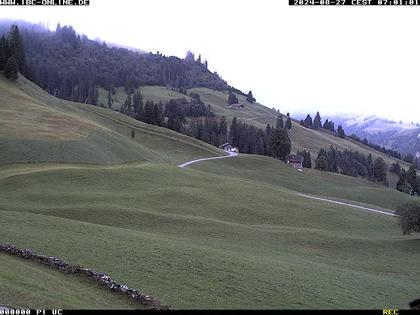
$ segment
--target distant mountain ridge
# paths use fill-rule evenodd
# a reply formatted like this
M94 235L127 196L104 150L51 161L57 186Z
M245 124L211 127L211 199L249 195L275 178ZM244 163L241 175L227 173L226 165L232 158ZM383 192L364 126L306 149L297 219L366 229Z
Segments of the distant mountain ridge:
M354 134L362 139L366 138L369 142L383 146L388 149L397 150L404 154L410 153L414 155L420 156L420 124L397 122L383 118L377 115L364 115L356 116L339 115L335 116L327 116L326 119L332 119L335 123L337 125L341 124L345 130L346 134Z

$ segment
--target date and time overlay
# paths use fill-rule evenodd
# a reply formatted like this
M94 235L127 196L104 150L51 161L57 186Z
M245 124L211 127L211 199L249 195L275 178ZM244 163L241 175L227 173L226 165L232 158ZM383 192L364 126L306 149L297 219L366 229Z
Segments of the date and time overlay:
M420 6L420 0L288 0L289 6ZM90 0L0 0L0 6L51 6L90 6ZM285 0L278 0L283 1Z

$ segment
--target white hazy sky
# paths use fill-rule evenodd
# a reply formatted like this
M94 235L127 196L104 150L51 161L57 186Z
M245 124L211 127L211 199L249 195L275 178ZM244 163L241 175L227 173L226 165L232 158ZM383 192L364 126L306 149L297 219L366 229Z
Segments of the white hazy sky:
M190 50L208 60L210 69L217 72L232 85L246 92L251 89L257 100L267 106L278 108L283 112L314 112L319 109L321 114L346 113L369 114L373 113L400 120L420 122L420 7L289 7L286 0L92 0L89 7L0 7L0 18L22 19L34 22L49 22L50 28L55 28L56 23L72 25L78 32L87 34L92 39L98 37L106 41L134 47L149 51L182 57Z

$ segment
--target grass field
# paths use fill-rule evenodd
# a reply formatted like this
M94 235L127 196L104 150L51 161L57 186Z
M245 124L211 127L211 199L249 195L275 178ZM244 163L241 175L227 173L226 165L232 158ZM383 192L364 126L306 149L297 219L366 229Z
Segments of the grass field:
M370 204L383 209L390 209L394 212L398 206L406 202L418 199L399 192L394 189L385 187L363 179L310 169L305 169L303 173L298 172L281 161L262 156L254 155L245 155L243 154L234 159L225 159L221 161L214 160L199 164L195 164L191 167L198 170L202 170L214 174L227 174L232 177L254 182L261 184L277 186L304 193L335 198L341 200L350 200L354 203Z
M370 152L374 158L383 157L389 168L396 159L350 139L342 139L331 133L323 130L317 131L303 127L297 122L293 121L293 127L289 134L292 141L292 152L305 150L309 150L314 160L321 148L328 149L331 145L336 148L343 151L346 150L358 151L367 156ZM252 124L264 130L267 124L275 125L277 116L276 112L269 108L258 103L248 103L244 96L238 95L239 102L246 106L240 110L233 110L227 107L227 102L228 94L225 92L211 90L207 88L193 88L188 91L198 93L206 104L210 104L217 117L226 116L228 123L235 117L248 124ZM173 91L165 87L149 86L140 88L145 100L150 99L156 102L161 101L165 104L170 98L187 97L184 95ZM390 186L395 187L399 177L388 171L387 173ZM126 94L123 88L117 88L116 100L125 100ZM408 170L409 165L401 161L397 161ZM116 101L114 108L119 109L120 103ZM102 91L103 97L107 97L106 91Z
M122 167L82 167L78 169L53 169L5 177L0 180L0 190L5 197L0 202L0 213L4 226L0 232L1 241L56 255L67 261L95 268L179 308L358 308L407 307L406 303L415 296L418 285L412 280L419 276L417 265L420 254L417 250L418 238L402 236L394 219L349 208L304 199L282 186L209 173L191 169L181 169L165 164L144 163Z
M58 271L43 265L4 254L0 254L0 298L2 302L10 301L9 307L20 308L40 309L44 308L53 309L82 309L86 308L107 309L141 309L142 305L131 300L127 297L116 294L100 286L93 281L74 275L66 275Z
M114 164L140 160L158 162L179 163L195 158L219 155L223 154L219 149L192 138L179 134L168 129L145 124L108 109L65 101L54 98L26 79L21 77L17 84L10 83L3 76L0 80L0 97L3 101L0 105L0 164L38 162L49 162ZM136 135L134 139L130 138L132 129L135 129Z
M420 270L417 266L420 257L418 236L402 236L395 218L383 216L353 208L304 198L295 194L302 192L361 204L391 212L400 204L413 199L396 191L361 179L310 170L300 173L271 158L245 155L234 158L203 162L181 170L175 165L197 158L224 154L216 148L166 129L147 125L108 109L56 100L22 77L14 86L0 78L0 96L12 102L35 102L34 118L37 114L38 106L58 119L76 119L90 126L77 128L63 138L50 139L35 131L45 123L51 132L57 131L60 124L50 124L41 119L38 126L30 125L31 113L24 115L19 128L0 133L0 243L9 243L101 271L176 308L255 308L259 309L288 308L354 308L406 308L409 301L418 297ZM82 294L90 286L76 277L66 276L29 262L0 255L0 280L7 282L7 295L0 289L0 303L8 305L70 305L72 294ZM91 296L86 294L75 307L93 308L104 299L112 299L113 307L133 307L117 297L95 289ZM16 118L13 107L0 104L0 112ZM49 293L54 280L70 283L54 287L55 293ZM174 92L155 88L149 90L151 94ZM130 138L132 128L136 130L136 138ZM28 298L20 301L21 292ZM261 116L266 109L259 108Z

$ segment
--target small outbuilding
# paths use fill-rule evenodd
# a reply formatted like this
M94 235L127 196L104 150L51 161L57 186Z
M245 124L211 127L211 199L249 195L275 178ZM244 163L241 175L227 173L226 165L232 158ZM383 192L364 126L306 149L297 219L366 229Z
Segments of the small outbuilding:
M226 143L219 146L219 147L225 151L229 152L233 152L237 153L239 152L238 148L229 143Z
M289 154L286 158L286 163L293 167L294 168L302 170L303 169L303 165L304 157L300 155Z
M236 104L231 104L230 107L231 109L240 110L242 108L244 108L244 105L239 103L234 103Z

